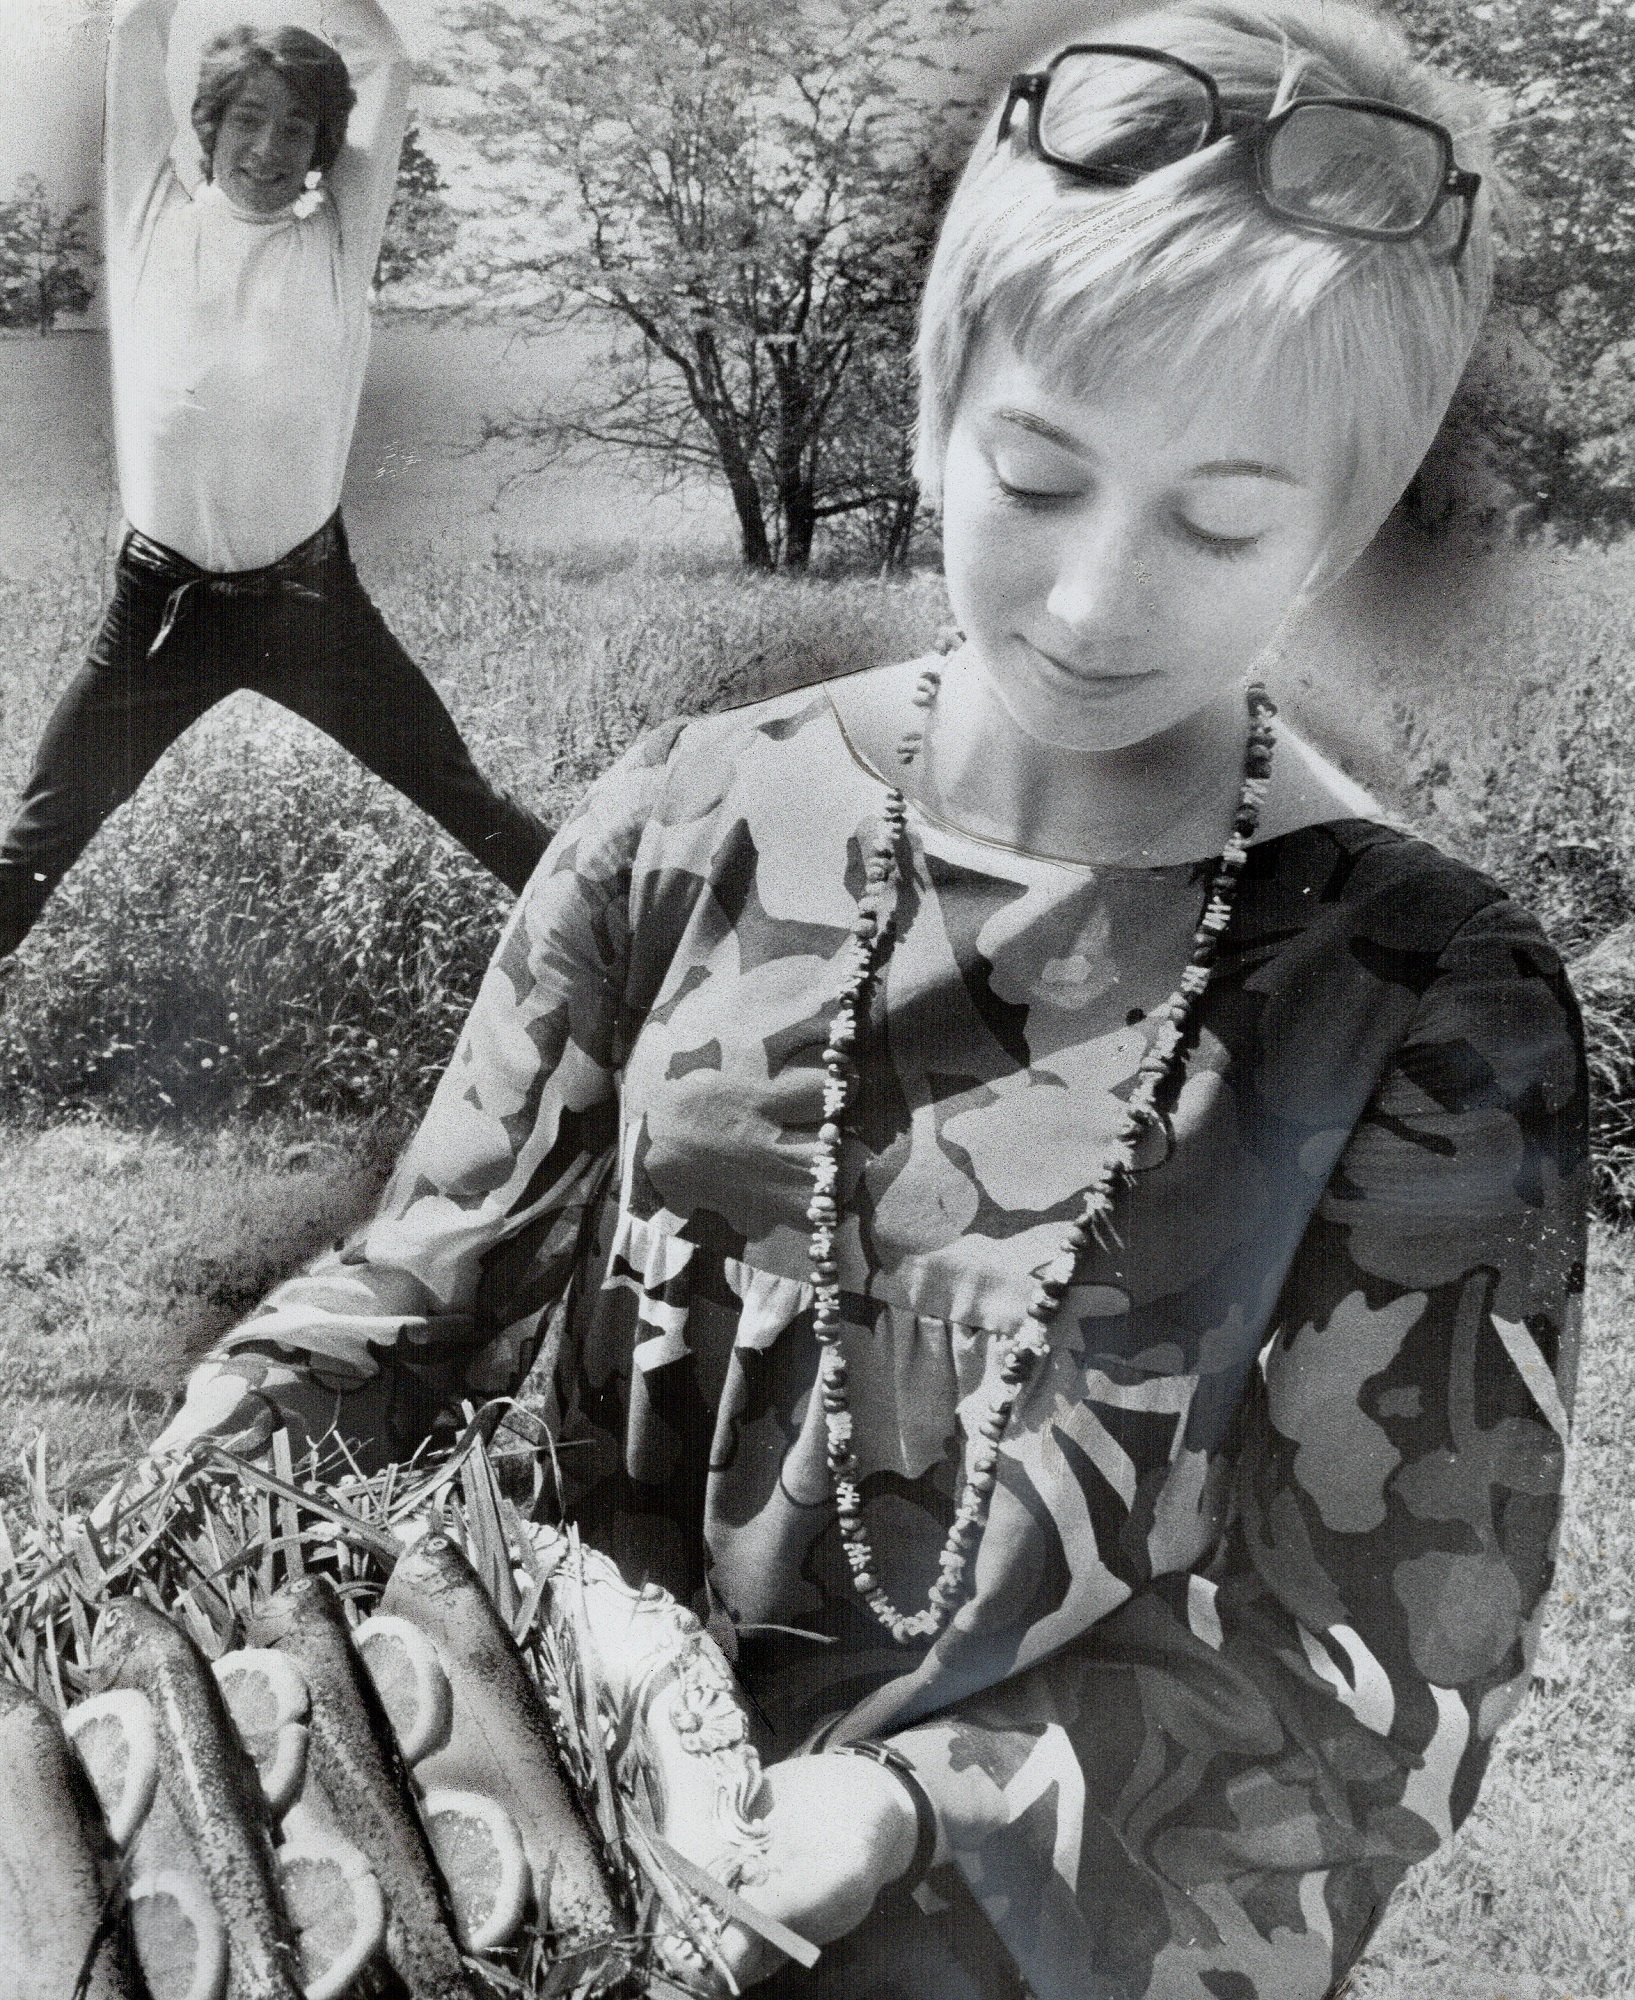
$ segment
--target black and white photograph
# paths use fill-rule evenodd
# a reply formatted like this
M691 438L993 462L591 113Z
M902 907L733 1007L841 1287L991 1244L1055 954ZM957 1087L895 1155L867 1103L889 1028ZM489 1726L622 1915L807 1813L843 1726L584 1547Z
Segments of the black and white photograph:
M1635 8L1621 0L0 0L0 2000L1632 2000L1635 1936L1635 838Z

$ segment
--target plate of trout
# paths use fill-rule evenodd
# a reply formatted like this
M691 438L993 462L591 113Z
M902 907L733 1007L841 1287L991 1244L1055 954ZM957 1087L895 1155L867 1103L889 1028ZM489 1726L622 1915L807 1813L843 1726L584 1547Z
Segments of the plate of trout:
M722 1992L713 1942L756 1870L759 1761L727 1664L694 1618L661 1591L628 1589L613 1565L561 1531L529 1522L501 1496L480 1437L415 1514L359 1510L359 1491L277 1475L222 1460L146 1500L123 1544L37 1508L35 1544L22 1551L1 1525L0 1656L0 2000L533 2000ZM678 1879L663 1863L672 1839L696 1862Z

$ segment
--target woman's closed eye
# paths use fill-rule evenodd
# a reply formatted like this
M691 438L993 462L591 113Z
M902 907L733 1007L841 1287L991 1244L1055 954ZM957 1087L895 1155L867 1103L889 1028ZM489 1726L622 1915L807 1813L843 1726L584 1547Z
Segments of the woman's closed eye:
M1089 490L1085 467L1076 458L1031 439L1018 444L1009 443L991 453L990 462L993 477L1001 495L1025 505L1049 506L1078 500Z
M1025 484L1007 478L996 470L994 477L1000 493L1008 500L1023 506L1042 509L1071 503L1081 498L1085 490L1082 484L1071 486L1060 486Z
M1264 537L1260 531L1246 533L1228 532L1199 523L1184 514L1176 515L1176 526L1186 539L1212 556L1223 558L1245 555L1257 547Z

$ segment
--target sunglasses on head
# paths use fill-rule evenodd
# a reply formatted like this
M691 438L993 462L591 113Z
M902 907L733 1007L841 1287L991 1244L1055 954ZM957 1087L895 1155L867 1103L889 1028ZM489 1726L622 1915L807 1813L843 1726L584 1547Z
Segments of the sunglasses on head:
M1064 47L1044 69L1014 77L999 122L998 139L1003 144L1019 105L1028 106L1027 140L1036 157L1065 173L1095 184L1128 186L1229 136L1248 139L1261 200L1273 215L1294 226L1371 241L1404 241L1434 229L1445 239L1455 263L1467 245L1480 175L1457 166L1451 134L1433 119L1366 98L1317 96L1299 99L1264 118L1226 121L1216 80L1193 64L1160 50L1121 44L1085 43Z

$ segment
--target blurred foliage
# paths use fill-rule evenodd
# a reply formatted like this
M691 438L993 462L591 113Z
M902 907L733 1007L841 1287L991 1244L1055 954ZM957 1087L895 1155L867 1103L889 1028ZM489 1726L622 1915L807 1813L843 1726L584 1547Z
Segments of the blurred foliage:
M1386 0L1420 52L1484 87L1494 107L1496 147L1510 189L1492 329L1453 422L1517 498L1516 526L1605 540L1635 525L1635 125L1629 80L1635 75L1635 8L1615 0Z
M36 328L42 334L50 331L61 316L85 313L95 293L90 273L93 259L89 235L89 204L82 204L60 213L53 207L45 183L37 175L25 174L17 181L12 199L0 202L0 326Z
M376 286L398 284L422 274L452 249L457 235L457 219L444 198L446 187L435 162L420 142L418 129L412 122L404 132L393 200L388 215L374 276Z

